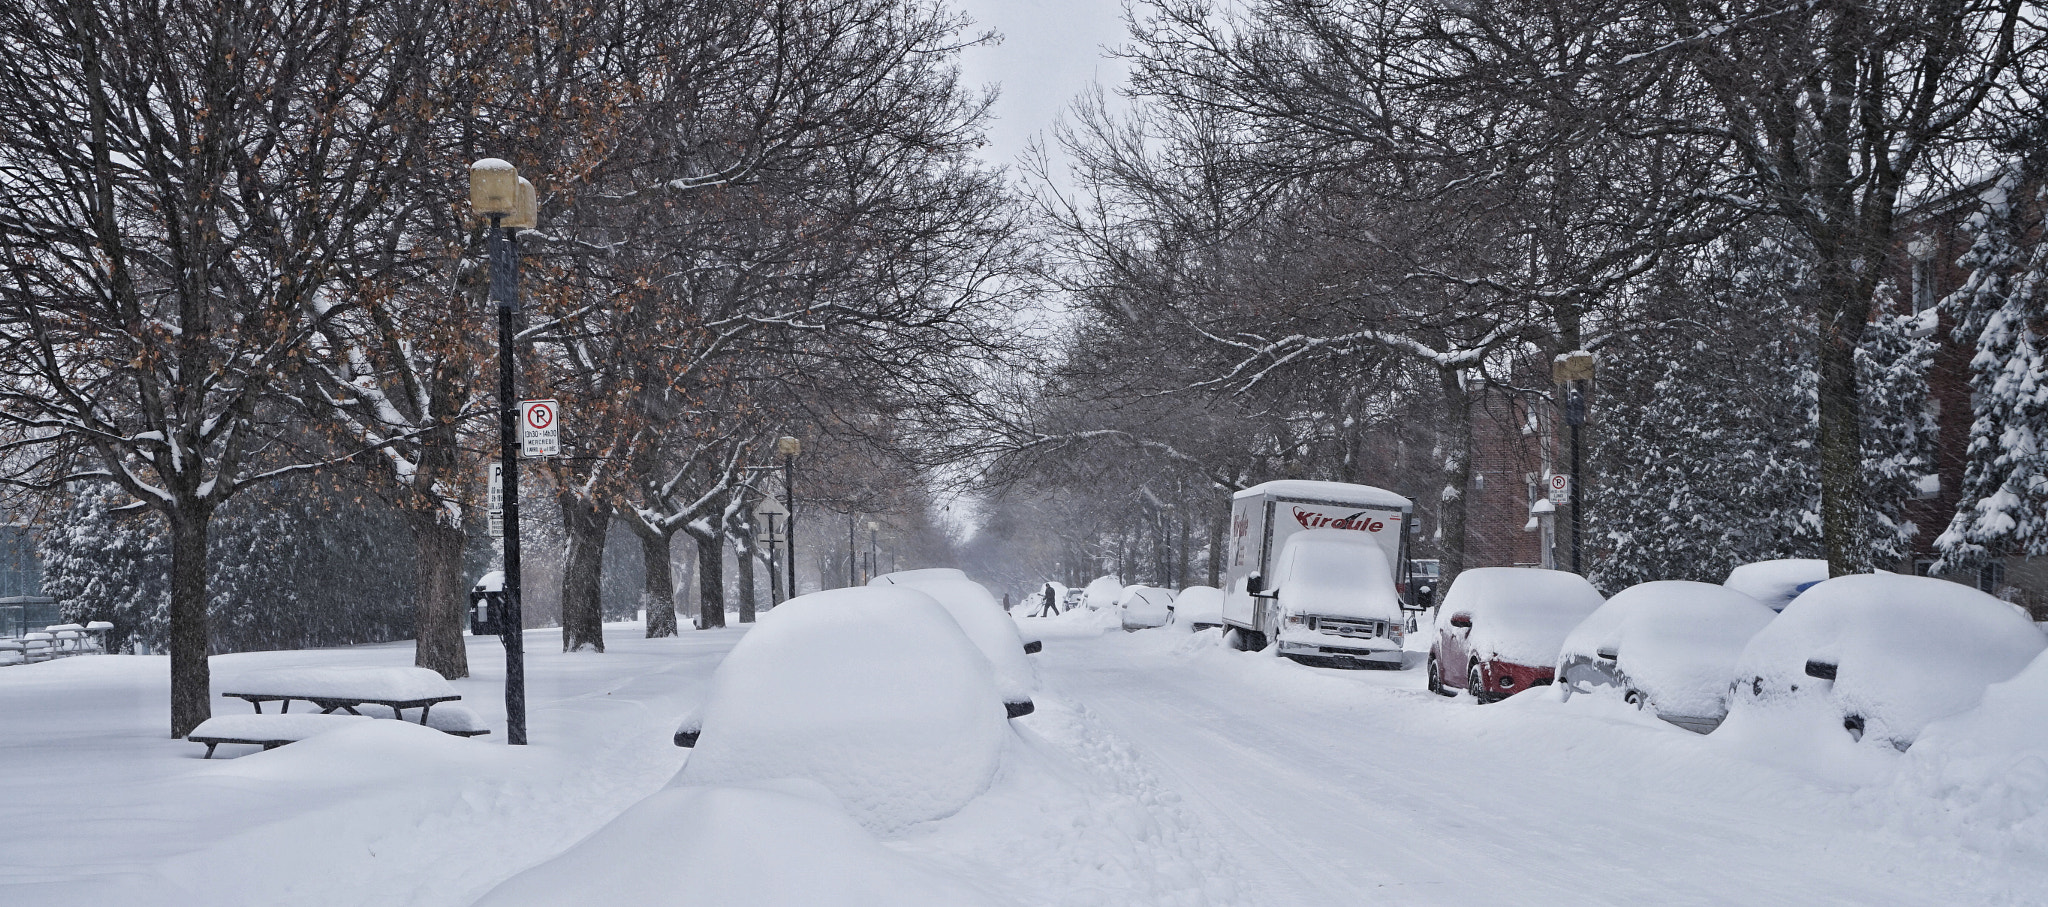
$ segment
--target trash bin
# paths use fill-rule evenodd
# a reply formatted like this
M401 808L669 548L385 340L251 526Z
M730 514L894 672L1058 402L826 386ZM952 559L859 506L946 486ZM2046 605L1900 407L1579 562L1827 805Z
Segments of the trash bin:
M484 575L470 590L470 627L473 635L503 635L505 629L502 616L504 606L503 571L493 571Z

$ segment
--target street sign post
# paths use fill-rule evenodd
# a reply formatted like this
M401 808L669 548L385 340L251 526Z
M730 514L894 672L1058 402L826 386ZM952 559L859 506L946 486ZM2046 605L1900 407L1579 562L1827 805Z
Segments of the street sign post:
M520 435L522 455L527 458L556 456L560 454L559 413L556 399L522 401L520 405Z
M1565 504L1569 502L1571 487L1571 476L1564 474L1555 474L1549 477L1548 488L1548 501L1553 504Z

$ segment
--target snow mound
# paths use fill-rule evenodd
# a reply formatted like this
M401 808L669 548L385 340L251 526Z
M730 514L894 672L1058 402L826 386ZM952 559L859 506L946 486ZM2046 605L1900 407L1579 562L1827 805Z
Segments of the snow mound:
M1555 665L1566 636L1604 603L1600 595L1582 576L1564 571L1529 568L1491 567L1465 570L1457 575L1437 611L1436 630L1439 635L1451 632L1449 620L1459 614L1469 614L1473 621L1467 643L1475 657L1531 666Z
M1921 804L1910 804L1905 814L1938 816L1971 847L1999 855L2048 859L2048 654L2043 654L2011 680L1988 686L1977 708L1928 724L1904 759L1900 788L1905 794L1943 801L1945 809L1928 810Z
M2048 647L2048 637L2011 605L1969 587L1939 579L1882 573L1840 576L1808 589L1750 641L1738 662L1736 688L1728 721L1716 734L1754 757L1829 770L1877 766L1866 753L1907 749L1929 723L1976 706L1988 685L2012 678ZM1833 680L1808 675L1808 664L1835 666Z
M1121 615L1121 624L1124 629L1131 630L1164 626L1172 619L1173 595L1165 589L1144 585L1126 586L1116 603Z
M1113 609L1123 589L1121 582L1116 577L1104 575L1090 582L1085 588L1083 595L1083 604L1090 610Z
M1660 714L1717 718L1725 714L1729 687L1736 674L1736 663L1748 641L1777 615L1749 596L1723 586L1689 581L1656 581L1626 588L1604 603L1566 637L1559 656L1560 669L1578 659L1596 662L1602 649L1614 654L1614 667L1630 688L1643 692Z
M949 907L990 903L980 894L932 873L886 847L831 802L831 794L813 784L786 782L752 787L668 789L651 795L558 857L510 878L477 902L478 907L514 907L589 904L616 907L699 905L722 907L868 907L874 905Z
M1190 586L1181 591L1175 601L1175 620L1177 624L1191 627L1196 624L1217 625L1222 624L1223 593L1220 589L1210 586Z
M1781 611L1802 591L1829 578L1829 563L1823 559L1775 559L1740 565L1732 570L1722 585L1750 596L1775 611Z
M798 597L765 614L719 665L700 714L702 734L673 785L727 785L794 776L816 781L840 797L860 824L882 832L951 814L988 787L1010 731L989 663L943 607L923 592L898 586L829 590Z
M1024 642L1017 625L984 586L970 579L960 570L949 568L933 568L892 573L872 578L868 585L872 587L894 586L911 588L926 593L944 607L991 664L999 692L1006 702L1029 701L1037 686L1035 669L1023 651Z
M1039 640L1070 638L1093 638L1121 626L1121 613L1114 608L1094 610L1083 607L1077 607L1048 618L1027 617L1012 611L1012 616L1019 626L1019 632L1027 638Z
M373 719L353 715L308 713L304 714L244 714L209 717L187 735L189 739L221 738L253 740L302 740L345 727L352 722L368 721Z

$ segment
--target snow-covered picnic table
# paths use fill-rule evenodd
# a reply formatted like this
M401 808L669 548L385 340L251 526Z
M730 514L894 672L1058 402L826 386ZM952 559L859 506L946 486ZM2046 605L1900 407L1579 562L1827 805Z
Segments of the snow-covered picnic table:
M319 707L323 715L341 711L360 716L359 706L371 704L392 708L394 717L403 720L404 709L420 708L419 724L426 725L433 704L461 699L447 680L432 670L416 667L307 667L254 672L238 678L222 696L249 701L260 715L263 702L282 702L281 713L288 713L290 700L304 700Z

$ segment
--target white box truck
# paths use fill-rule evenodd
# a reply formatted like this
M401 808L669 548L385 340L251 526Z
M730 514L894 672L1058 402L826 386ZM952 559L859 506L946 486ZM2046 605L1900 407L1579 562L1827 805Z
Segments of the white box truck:
M1234 494L1226 559L1223 622L1244 649L1263 649L1274 644L1280 656L1399 668L1404 644L1401 579L1406 577L1408 527L1412 519L1413 503L1403 496L1367 485L1284 479L1248 488Z

